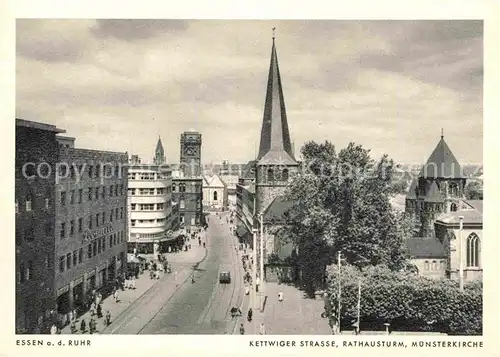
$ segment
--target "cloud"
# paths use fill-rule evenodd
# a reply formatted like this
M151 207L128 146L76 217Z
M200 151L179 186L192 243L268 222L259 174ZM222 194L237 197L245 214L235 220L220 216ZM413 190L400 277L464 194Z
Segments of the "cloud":
M135 153L149 161L160 133L169 161L178 161L180 132L193 127L203 133L203 161L219 161L224 158L238 162L245 162L252 158L258 144L271 50L271 26L277 26L276 43L291 134L298 152L300 145L309 140L331 140L340 147L353 140L373 149L374 154L386 152L400 162L418 162L432 151L443 127L448 143L460 161L482 161L482 92L483 70L482 21L276 21L86 20L17 20L17 69L16 88L18 116L55 124L77 137L77 146Z

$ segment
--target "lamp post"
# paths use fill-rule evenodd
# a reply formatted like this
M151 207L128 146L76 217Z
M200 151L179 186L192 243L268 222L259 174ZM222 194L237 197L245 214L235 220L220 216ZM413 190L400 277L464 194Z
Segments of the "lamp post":
M252 229L253 237L253 244L252 265L252 285L253 289L252 296L253 300L251 306L253 306L253 308L256 308L256 281L257 275L256 277L257 265L257 258L256 254L257 248L257 236L258 230L255 228Z
M261 309L263 308L264 290L264 279L265 281L264 274L264 233L263 218L263 214L260 214L260 242L259 240L260 246L260 260L259 258L260 266L260 305Z
M459 216L459 240L458 244L459 258L459 285L460 291L464 291L464 278L463 259L463 248L462 239L463 221L464 217L463 216Z
M359 334L360 330L360 311L361 293L361 279L358 279L358 292L357 311L357 324L356 328L357 330L357 334Z
M337 258L338 264L338 301L337 318L338 332L340 335L341 329L341 253L342 252L338 251L338 260Z

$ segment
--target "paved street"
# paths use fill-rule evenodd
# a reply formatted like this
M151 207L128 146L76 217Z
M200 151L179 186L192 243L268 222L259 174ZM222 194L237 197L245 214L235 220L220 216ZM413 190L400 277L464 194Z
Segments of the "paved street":
M233 306L239 306L242 302L243 291L240 267L234 245L235 239L229 232L226 222L221 224L217 216L211 216L206 236L207 254L206 258L195 270L195 283L191 284L191 264L180 259L177 261L174 256L168 258L177 272L177 282L175 282L175 274L171 274L160 280L154 287L139 298L106 329L101 333L126 334L217 334L232 333L236 320L231 320L229 310ZM222 269L231 271L232 280L231 284L219 284L219 273ZM198 244L193 240L193 244Z

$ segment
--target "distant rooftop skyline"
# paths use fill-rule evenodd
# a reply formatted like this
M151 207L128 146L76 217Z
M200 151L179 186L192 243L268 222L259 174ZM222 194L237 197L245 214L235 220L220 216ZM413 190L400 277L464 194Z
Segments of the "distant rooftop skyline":
M148 161L152 159L157 139L161 136L167 162L179 162L179 140L182 132L194 129L203 135L202 163L229 161L243 164L255 158L258 152L272 41L271 27L276 26L276 43L291 139L294 143L297 157L304 142L330 140L339 150L352 141L371 149L374 159L386 153L397 162L407 164L424 163L439 141L443 128L444 137L460 164L482 163L483 132L482 111L483 55L483 24L480 20L329 21L103 20L17 20L16 117L56 125L75 138L79 147L134 153Z

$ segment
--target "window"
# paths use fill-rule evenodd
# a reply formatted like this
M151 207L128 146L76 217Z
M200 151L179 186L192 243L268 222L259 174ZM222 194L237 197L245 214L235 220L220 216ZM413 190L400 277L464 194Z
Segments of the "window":
M92 217L90 214L88 222L88 229L92 229L93 227L92 221Z
M129 195L135 195L136 194L135 190L136 191L134 188L130 188L128 189Z
M480 250L479 241L479 237L474 233L472 233L467 239L466 243L467 245L467 267L479 267L479 248Z
M99 198L99 187L96 187L95 190L95 200L98 200Z
M101 252L102 241L99 239L97 241L97 253L100 254Z
M74 204L75 202L75 192L73 189L70 193L70 204Z
M25 277L25 267L24 263L21 263L19 267L19 277L18 279L20 283L24 282L26 280Z
M95 215L96 227L99 227L100 221L99 222L100 214L98 213Z
M109 235L109 247L111 248L113 245L113 236L111 235Z
M267 180L269 181L273 181L274 179L274 172L272 168L269 168L267 171Z
M174 183L172 185L172 192L176 192L177 185Z
M136 204L131 204L131 210L136 210Z
M105 192L106 194L105 186L103 186L102 189L101 194L101 198L104 199L105 199Z
M93 171L94 173L93 169L94 169L92 165L89 165L88 168L88 174L89 178L92 178L93 176Z
M99 165L96 165L96 168L95 173L96 177L100 177L101 175L101 165L97 164Z
M83 220L84 219L80 218L78 220L78 232L82 232L83 228Z
M50 269L52 266L51 256L49 253L45 258L45 267L46 269Z
M61 206L65 206L66 204L66 192L62 191L61 193L60 191L60 204Z
M50 208L50 198L45 198L45 208L48 209Z
M113 195L113 187L111 186L109 186L109 196L112 197Z
M92 244L88 244L87 258L90 259L92 258Z
M136 226L136 220L131 220L131 226L134 227Z
M164 204L165 203L161 203L157 204L157 210L158 210L160 211L165 209Z
M117 221L118 219L118 208L116 208L115 211L115 217Z
M179 221L180 219L180 223L184 223L184 214L180 214Z
M76 249L73 253L73 266L76 266L78 263L78 252Z
M214 191L213 194L213 200L216 201L217 201L218 195L217 196L217 191Z
M185 207L185 202L182 198L182 200L180 200L179 205L181 209L184 209Z
M60 230L60 238L63 239L65 238L65 223L61 223Z
M431 270L433 271L437 271L438 269L437 263L436 261L432 261L432 266Z
M79 189L79 193L78 194L79 198L78 199L78 203L82 203L83 199L83 189Z
M124 195L124 186L122 183L120 186L120 195Z
M71 255L73 254L69 253L66 256L66 268L69 269L71 268Z
M61 257L60 255L59 264L59 270L60 272L64 272L65 268L65 257L63 254Z
M91 201L93 196L93 188L91 187L89 187L88 192L88 200Z
M106 219L106 212L102 212L102 223L104 226Z
M26 211L32 211L32 201L31 196L28 196L26 199Z
M115 187L114 195L117 196L118 196L118 194L119 186L117 185L113 186Z
M92 248L93 256L97 255L97 241L94 240L92 244Z
M113 222L113 210L111 210L110 213L110 222Z
M457 210L457 205L454 203L452 203L450 207L450 211L452 212L456 212Z
M424 269L425 271L429 271L429 261L425 261L424 264Z
M289 177L289 174L288 169L283 169L282 174L282 180L284 181L288 181Z
M106 241L104 236L102 239L102 250L105 251L106 247Z
M445 261L440 261L440 270L443 271L445 270Z
M27 280L31 280L33 277L32 278L33 270L33 261L29 260L31 261L28 261L27 266L25 279Z
M122 206L120 209L120 219L123 219L124 215L124 209Z
M83 248L81 248L79 249L78 258L78 262L79 264L82 263L83 259Z
M72 236L74 235L75 227L75 220L71 220L70 223L70 234L68 235Z
M15 202L15 212L16 214L19 213L19 205L17 199Z

